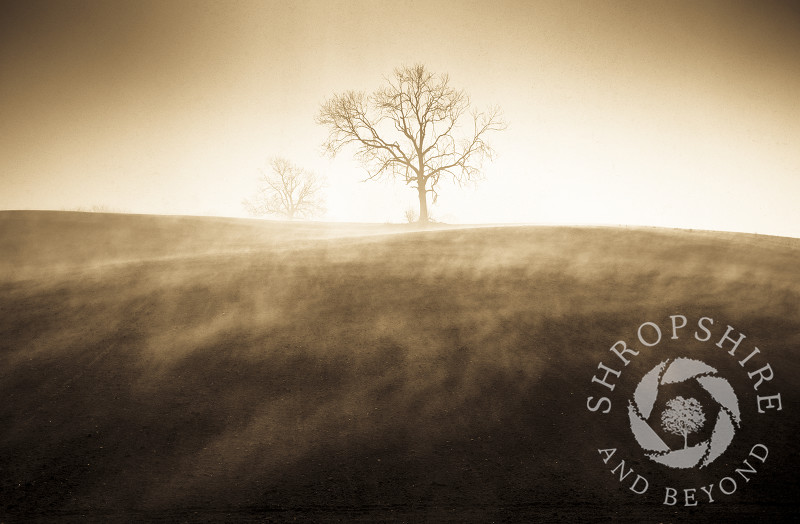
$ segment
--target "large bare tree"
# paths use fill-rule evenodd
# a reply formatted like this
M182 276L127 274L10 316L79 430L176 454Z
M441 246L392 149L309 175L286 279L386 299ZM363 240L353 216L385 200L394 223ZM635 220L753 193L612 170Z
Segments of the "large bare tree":
M489 133L506 128L498 107L481 113L472 107L466 91L450 88L448 75L434 75L422 65L397 68L384 86L370 95L363 92L349 91L336 95L324 102L317 116L317 122L328 128L329 134L324 144L327 152L333 157L345 146L355 147L355 157L366 167L368 180L389 177L398 178L417 191L419 202L419 221L423 223L429 220L427 195L431 193L434 204L438 196L437 187L441 179L449 179L459 184L479 178L482 160L493 157L493 150L485 139Z
M242 204L250 215L261 216L270 214L282 216L289 219L302 218L309 218L323 214L325 210L321 192L323 185L322 180L314 173L296 165L281 157L277 157L270 160L271 173L261 169L257 193L252 200L245 199Z

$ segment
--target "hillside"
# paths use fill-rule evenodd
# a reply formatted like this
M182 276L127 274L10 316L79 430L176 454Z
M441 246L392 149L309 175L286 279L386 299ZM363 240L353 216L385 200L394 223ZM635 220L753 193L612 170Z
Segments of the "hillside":
M715 520L755 516L786 521L797 515L798 418L791 408L798 387L800 339L800 241L786 238L650 229L527 227L415 230L406 227L285 223L226 219L41 212L2 212L0 216L0 427L0 517L106 520L153 519L178 520L438 521ZM778 387L784 398L780 418L761 418L743 404L742 429L722 459L705 473L664 472L638 454L621 405L606 420L587 410L587 395L602 394L590 380L617 340L635 342L638 327L649 320L665 326L675 314L716 319L714 336L728 324L747 335L747 351L757 344L777 375L760 392ZM699 487L731 473L759 438L768 439L771 455L756 476L723 500L688 508L663 504L663 494L632 495L600 460L597 449L618 441L637 472ZM686 347L730 376L743 376L738 364L713 345L667 338L660 346L644 348L620 379L619 390L629 391L659 357L653 353ZM733 384L741 400L754 395L747 377Z

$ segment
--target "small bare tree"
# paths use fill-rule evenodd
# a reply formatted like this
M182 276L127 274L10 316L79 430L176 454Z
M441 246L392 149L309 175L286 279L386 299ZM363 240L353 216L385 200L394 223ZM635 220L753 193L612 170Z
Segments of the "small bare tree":
M398 178L417 191L419 202L419 222L424 223L429 220L427 194L432 193L434 203L438 196L437 187L443 176L459 184L479 178L482 159L493 157L493 151L486 140L488 134L506 128L498 107L481 113L471 107L470 100L464 91L450 87L448 75L434 75L422 65L397 68L392 77L386 79L386 85L369 95L363 92L350 91L335 95L322 104L316 122L328 128L329 134L324 146L330 155L334 156L345 146L355 146L355 156L367 169L367 179L379 179L385 176Z
M407 207L404 213L404 217L408 223L413 223L417 221L418 217L417 210L412 207Z
M324 214L325 208L321 193L323 186L321 179L314 173L298 166L283 158L278 157L270 160L271 173L260 169L259 183L256 196L251 200L245 199L242 203L246 210L251 216L278 215L291 219L300 218L310 218Z
M695 398L684 399L681 395L667 402L667 408L662 414L661 420L663 429L677 435L682 435L684 438L684 449L688 448L688 434L699 430L705 422L706 418L701 405Z

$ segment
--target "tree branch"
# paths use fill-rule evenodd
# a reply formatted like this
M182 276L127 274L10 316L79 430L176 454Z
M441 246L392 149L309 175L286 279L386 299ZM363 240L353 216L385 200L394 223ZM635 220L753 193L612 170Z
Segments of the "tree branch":
M451 88L448 75L434 75L421 65L396 69L384 86L368 96L363 92L350 91L335 95L323 103L315 120L328 129L328 136L323 145L329 155L334 156L346 147L354 147L356 159L361 162L367 172L366 180L381 178L385 175L401 179L408 185L415 184L433 195L434 200L438 197L437 186L443 175L448 175L457 183L478 178L483 159L493 157L493 151L486 139L489 134L506 128L498 107L482 113L472 110L472 129L461 127L462 118L471 107L467 93Z

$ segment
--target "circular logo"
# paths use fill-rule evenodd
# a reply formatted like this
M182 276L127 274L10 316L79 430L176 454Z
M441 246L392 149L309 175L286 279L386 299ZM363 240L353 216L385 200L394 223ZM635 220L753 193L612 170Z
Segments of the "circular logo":
M682 468L705 467L723 454L730 444L741 421L737 396L727 380L716 375L718 371L701 361L687 358L677 358L663 361L644 375L634 392L633 399L629 401L628 408L631 429L639 445L645 450L648 457L656 462L672 468ZM719 409L710 437L690 446L688 436L703 427L706 422L706 415L701 402L692 397L677 396L666 401L665 408L660 414L653 414L660 386L683 383L693 380L708 393ZM654 428L654 424L662 430L683 438L684 447L672 450Z

